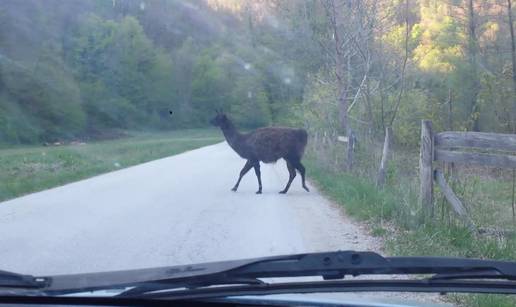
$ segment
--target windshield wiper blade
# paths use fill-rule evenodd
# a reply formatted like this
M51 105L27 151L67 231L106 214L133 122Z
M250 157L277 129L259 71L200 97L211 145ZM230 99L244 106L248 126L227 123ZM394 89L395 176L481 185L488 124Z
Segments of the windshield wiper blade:
M97 296L93 295L83 296L38 296L14 295L4 296L0 294L0 303L35 304L85 305L120 306L141 306L150 305L167 306L172 304L177 305L190 305L194 302L206 302L231 304L232 300L244 296L283 294L321 293L356 292L413 292L446 293L456 292L465 293L481 293L516 294L515 282L495 282L452 280L439 280L430 282L426 280L333 280L331 281L285 283L219 287L198 288L186 290L174 290L159 292L146 293L142 295L125 297L115 296Z
M387 279L370 280L355 279L351 280L313 281L280 283L268 283L261 285L242 285L223 287L217 287L197 288L185 290L180 290L174 289L157 292L148 292L133 296L138 298L149 299L184 300L203 299L256 295L291 294L314 293L373 292L415 292L438 293L477 293L500 294L516 294L516 283L507 281L457 280L438 280L434 281L427 279ZM126 297L124 294L117 297Z
M375 274L393 275L404 274L431 274L435 277L434 284L440 279L445 279L446 281L477 278L485 280L495 278L510 281L516 280L516 262L444 257L384 257L372 252L339 251L335 252L299 254L259 258L252 259L160 268L112 272L56 276L50 277L51 283L44 291L49 294L60 294L109 289L132 288L120 296L136 296L155 291L165 290L198 289L220 286L218 290L239 286L245 286L264 289L272 284L263 284L260 279L282 277L321 277L326 280L341 279L348 275L353 276ZM430 285L428 277L425 282Z
M326 280L341 279L348 275L356 276L367 274L435 274L427 280L452 279L497 279L516 280L516 263L510 262L444 257L384 257L372 252L363 252L346 251L342 252L318 253L262 258L219 274L204 276L197 276L196 280L190 281L156 283L142 287L138 286L119 295L128 296L139 295L149 292L167 289L190 288L197 288L213 286L241 284L245 286L256 284L256 280L260 278L318 276ZM423 285L430 285L426 281ZM257 285L263 288L264 284Z
M139 296L145 293L154 292L162 290L168 290L180 288L185 288L189 290L217 285L217 286L232 285L265 285L266 283L258 279L252 278L226 278L222 279L202 279L198 281L176 282L172 283L168 282L152 283L148 283L132 288L121 293L116 296L121 297Z
M0 288L43 288L48 286L48 279L41 277L37 277L30 275L25 275L7 271L0 270Z
M436 274L429 279L434 280L442 280L463 279L497 279L516 280L513 276L509 275L505 275L501 272L494 269L484 269L482 270L472 270L464 272L451 273L443 274Z

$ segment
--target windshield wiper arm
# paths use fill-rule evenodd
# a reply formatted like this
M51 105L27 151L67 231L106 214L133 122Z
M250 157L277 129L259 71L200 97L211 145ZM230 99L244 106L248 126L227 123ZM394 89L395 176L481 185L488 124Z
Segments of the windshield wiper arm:
M198 288L217 285L235 285L252 286L260 278L318 276L326 280L341 279L348 275L353 276L375 274L435 274L429 278L416 281L418 288L430 284L426 281L461 279L495 279L516 280L516 263L509 262L460 258L438 257L384 257L372 252L364 252L344 251L342 252L318 253L273 257L258 259L247 264L217 274L204 276L197 276L194 280L178 281L171 280L167 282L138 286L121 294L120 296L132 296L165 289L192 288ZM258 288L264 288L264 284L258 284Z
M441 282L462 281L472 279L482 279L488 284L492 278L503 279L515 286L516 276L516 262L444 257L387 257L371 252L340 251L336 252L300 254L220 262L149 269L99 273L54 276L50 278L50 285L44 289L47 294L60 294L109 289L132 288L120 296L134 296L161 290L207 289L211 286L218 286L219 291L237 286L244 286L265 289L272 283L262 283L261 278L317 276L326 280L341 279L348 275L353 276L375 274L395 275L400 274L432 274L435 280L428 279L420 280L422 288L425 284Z
M482 271L497 272L498 277L512 280L516 280L516 262L446 257L384 257L373 252L342 251L338 252L304 254L260 260L226 273L243 277L256 278L277 277L320 276L326 279L339 279L347 275L355 276L373 274L433 274L476 273Z
M0 270L0 288L4 287L13 288L43 288L48 286L48 279L41 277L37 277L30 275L25 275L7 271Z

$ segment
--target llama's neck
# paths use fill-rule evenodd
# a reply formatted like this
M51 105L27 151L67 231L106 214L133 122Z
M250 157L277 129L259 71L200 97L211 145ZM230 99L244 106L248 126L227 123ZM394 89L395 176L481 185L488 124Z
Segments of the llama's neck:
M236 128L233 124L232 122L228 121L226 125L222 128L222 131L228 144L236 151L238 152L240 150L240 146L238 144L241 142L242 138L242 134L238 132Z

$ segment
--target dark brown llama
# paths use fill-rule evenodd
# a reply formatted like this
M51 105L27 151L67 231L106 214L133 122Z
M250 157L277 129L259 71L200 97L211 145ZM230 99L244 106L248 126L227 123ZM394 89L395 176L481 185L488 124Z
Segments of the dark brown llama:
M260 161L267 163L275 162L282 157L286 161L289 174L289 179L287 185L280 193L287 193L293 180L296 175L296 169L300 172L302 180L302 187L307 191L309 191L305 183L305 168L301 162L307 142L307 132L303 129L299 129L280 127L272 127L260 128L252 132L244 134L238 132L230 119L222 111L217 111L216 115L210 122L214 125L220 127L229 145L243 158L247 160L232 191L237 191L240 182L243 177L253 166L257 177L259 188L256 194L262 194L262 188L260 166Z

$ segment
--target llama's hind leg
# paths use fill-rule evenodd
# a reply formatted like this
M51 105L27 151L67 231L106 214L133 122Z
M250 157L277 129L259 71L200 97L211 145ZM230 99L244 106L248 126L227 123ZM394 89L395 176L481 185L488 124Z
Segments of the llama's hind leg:
M297 161L293 161L293 164L296 169L299 170L300 173L302 178L302 186L308 193L309 191L309 190L305 183L305 168L301 163L299 160L295 160Z
M262 192L261 172L260 169L260 163L259 161L255 161L253 166L254 166L255 173L258 181L259 188L256 194L261 194Z
M285 160L286 162L289 173L289 179L287 184L283 190L278 193L285 194L289 190L290 186L296 175L296 171L293 165L287 160Z
M248 160L240 172L240 174L238 180L235 185L231 190L233 191L237 191L239 185L241 180L246 173L253 167L253 163L249 160Z

